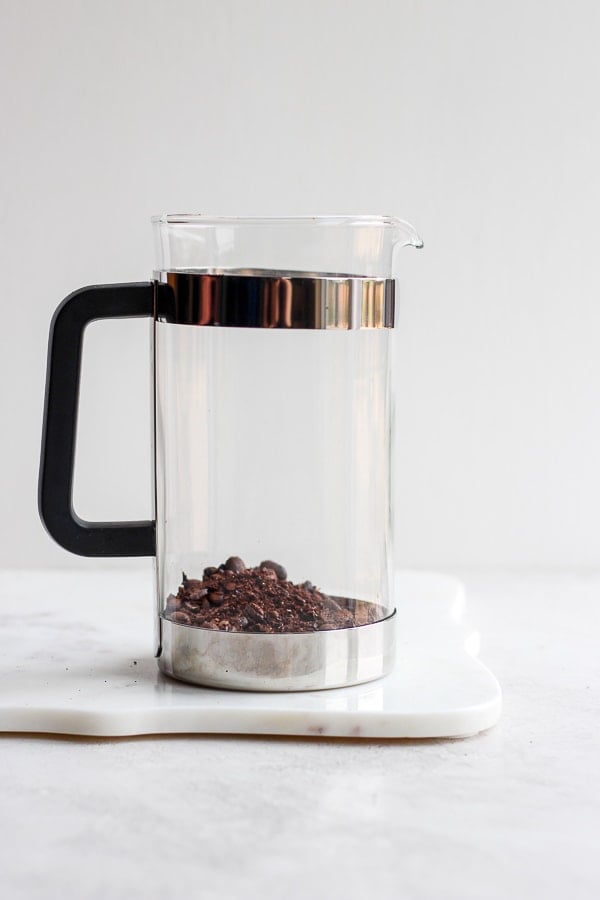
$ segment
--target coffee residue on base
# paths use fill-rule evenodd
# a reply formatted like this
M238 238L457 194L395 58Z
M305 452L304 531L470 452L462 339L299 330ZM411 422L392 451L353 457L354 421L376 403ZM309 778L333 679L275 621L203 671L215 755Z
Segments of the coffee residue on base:
M283 565L267 559L258 566L249 569L239 557L231 556L221 566L205 568L202 579L189 578L182 572L182 582L176 595L170 594L167 599L165 617L178 624L229 632L260 633L307 633L345 628L368 624L377 620L377 607L372 604L357 604L324 594L308 581L296 585L287 579L287 573Z

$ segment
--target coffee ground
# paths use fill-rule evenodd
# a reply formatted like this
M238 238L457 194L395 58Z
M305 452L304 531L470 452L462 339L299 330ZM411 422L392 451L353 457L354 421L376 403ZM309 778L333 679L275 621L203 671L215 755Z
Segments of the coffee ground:
M239 557L231 557L218 567L205 568L202 580L189 578L183 572L182 582L176 595L171 594L167 599L165 617L178 624L230 632L261 633L306 633L352 627L369 623L379 618L376 607L371 604L355 604L342 598L333 598L321 592L311 583L294 584L288 580L285 568L276 562L266 560L256 567L248 569Z

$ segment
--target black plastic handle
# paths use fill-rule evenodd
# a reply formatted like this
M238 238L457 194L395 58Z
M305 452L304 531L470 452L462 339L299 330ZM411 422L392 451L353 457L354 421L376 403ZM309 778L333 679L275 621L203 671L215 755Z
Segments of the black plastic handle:
M72 492L83 332L87 324L97 319L135 317L154 317L154 287L152 282L139 283L89 286L69 295L55 311L50 329L39 486L39 512L47 531L62 547L76 554L93 557L154 556L156 551L155 521L113 523L84 521L75 514L72 503Z

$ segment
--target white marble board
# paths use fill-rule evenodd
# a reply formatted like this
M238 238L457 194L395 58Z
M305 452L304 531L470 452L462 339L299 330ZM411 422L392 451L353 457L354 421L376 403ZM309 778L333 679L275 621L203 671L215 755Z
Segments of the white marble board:
M478 660L479 634L465 619L465 595L461 583L448 576L423 572L399 572L396 584L397 597L398 657L394 672L384 679L350 688L300 693L252 693L205 689L177 682L160 674L152 655L152 577L150 572L100 572L93 570L72 572L5 572L0 575L0 601L3 625L0 635L0 732L38 732L90 736L190 733L266 734L366 738L422 738L467 736L494 726L501 713L501 693L496 677Z

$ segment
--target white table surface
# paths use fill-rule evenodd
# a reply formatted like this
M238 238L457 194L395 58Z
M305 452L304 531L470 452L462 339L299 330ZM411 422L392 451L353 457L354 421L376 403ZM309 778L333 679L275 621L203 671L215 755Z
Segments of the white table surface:
M467 585L468 610L483 636L482 656L504 686L504 713L497 727L469 739L400 742L206 736L112 739L82 739L0 735L0 890L6 898L103 898L312 898L411 898L477 900L516 898L596 898L600 896L600 710L600 576L476 574L460 573Z

